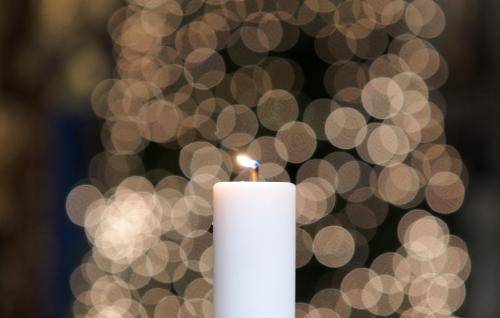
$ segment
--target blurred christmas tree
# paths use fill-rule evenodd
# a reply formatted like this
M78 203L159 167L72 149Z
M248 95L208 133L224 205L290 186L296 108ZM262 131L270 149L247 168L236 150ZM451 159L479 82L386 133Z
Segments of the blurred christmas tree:
M449 232L447 224L430 212L446 215L457 211L462 205L468 178L458 151L447 145L443 127L447 105L437 90L448 78L447 64L429 41L443 32L446 17L433 0L399 1L350 0L346 1L224 1L131 0L111 16L108 26L117 59L116 78L102 81L92 93L92 109L104 121L101 138L105 150L92 159L89 170L90 182L76 187L67 198L68 215L73 222L84 227L92 249L72 275L72 288L76 299L73 310L75 317L151 316L210 317L212 253L211 222L212 186L219 181L248 179L247 173L238 170L233 161L236 153L244 152L261 161L260 176L269 181L294 181L297 185L297 317L402 316L450 316L463 304L470 262L465 242Z

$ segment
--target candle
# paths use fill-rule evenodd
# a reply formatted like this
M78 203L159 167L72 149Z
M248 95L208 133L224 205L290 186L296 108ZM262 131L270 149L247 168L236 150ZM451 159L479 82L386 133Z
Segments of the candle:
M219 182L214 187L214 318L295 318L295 185L285 182ZM240 164L253 169L252 180L258 180L258 162L244 157L236 158Z

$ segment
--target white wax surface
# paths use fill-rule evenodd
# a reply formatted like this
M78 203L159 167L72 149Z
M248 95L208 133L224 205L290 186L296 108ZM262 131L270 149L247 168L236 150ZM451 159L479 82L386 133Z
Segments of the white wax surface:
M295 185L283 182L221 182L214 185L214 318L295 318Z

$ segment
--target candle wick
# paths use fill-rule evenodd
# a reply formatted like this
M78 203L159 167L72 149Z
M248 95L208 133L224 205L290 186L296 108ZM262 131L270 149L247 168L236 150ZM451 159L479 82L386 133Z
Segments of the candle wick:
M257 165L253 168L252 169L250 179L253 182L257 182L259 178L259 166Z

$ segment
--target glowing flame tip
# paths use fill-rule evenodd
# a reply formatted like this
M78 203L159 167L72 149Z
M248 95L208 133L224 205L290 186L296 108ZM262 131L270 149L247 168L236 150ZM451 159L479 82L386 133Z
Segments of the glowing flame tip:
M251 168L255 169L259 167L259 161L257 160L255 160L245 155L238 155L236 158L239 165L243 166L244 167Z

